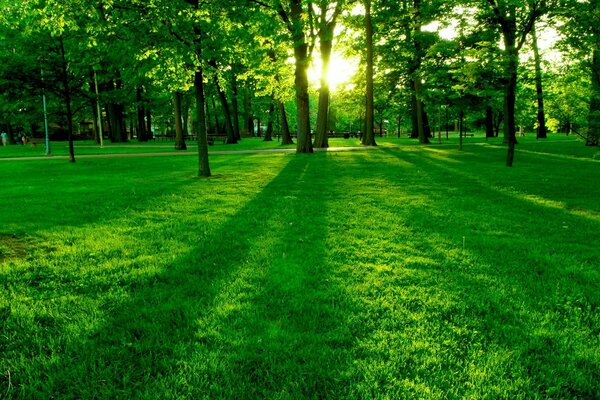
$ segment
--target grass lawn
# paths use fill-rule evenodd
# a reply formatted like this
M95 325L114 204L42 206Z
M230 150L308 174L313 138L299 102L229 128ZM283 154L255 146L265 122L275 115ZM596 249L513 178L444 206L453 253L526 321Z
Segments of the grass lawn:
M420 147L401 139L386 138L377 150L312 154L240 154L211 156L212 179L197 179L197 160L193 157L81 158L73 165L62 159L0 162L3 177L0 192L0 398L46 398L69 399L106 398L220 398L543 399L600 399L600 162L591 158L598 151L565 139L538 143L526 137L519 146L514 168L504 168L505 150L493 141L467 137L462 153L451 144Z

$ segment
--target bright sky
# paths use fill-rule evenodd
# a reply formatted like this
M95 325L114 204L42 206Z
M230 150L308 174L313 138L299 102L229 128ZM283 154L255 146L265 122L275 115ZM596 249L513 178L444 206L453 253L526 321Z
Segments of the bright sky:
M358 69L358 59L344 59L340 54L336 52L334 48L330 65L330 70L328 75L328 79L331 91L344 87L344 85L350 84L351 79ZM316 87L320 87L321 65L320 55L316 54L313 58L313 62L308 72L309 76L309 81Z
M350 84L352 78L358 70L358 59L346 59L340 54L336 50L334 46L328 77L331 91L342 88L346 85ZM552 49L558 39L558 33L553 27L545 27L543 28L538 28L538 41L541 52L547 61L555 62L560 61L561 57L560 53L553 50ZM458 21L447 27L443 27L439 22L435 21L421 28L425 31L434 32L438 32L441 38L448 40L455 38L457 34L455 30ZM320 88L321 60L319 54L315 53L313 58L313 62L308 72L310 82L313 87ZM527 47L522 55L525 59L529 57Z
M560 53L554 50L552 50L559 38L558 33L553 27L545 26L546 27L538 28L537 32L538 38L538 45L543 57L548 61L557 62L555 61L560 61L561 57ZM446 27L442 27L440 23L436 21L422 27L422 31L437 32L442 39L450 40L458 36L455 29L459 22L454 20L450 26ZM522 54L523 57L527 58L527 54Z

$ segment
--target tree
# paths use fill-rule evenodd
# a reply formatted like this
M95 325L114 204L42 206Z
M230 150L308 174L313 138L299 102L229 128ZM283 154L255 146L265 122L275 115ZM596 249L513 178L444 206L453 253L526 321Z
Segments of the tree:
M532 45L532 49L534 54L535 72L536 93L538 110L537 108L537 118L538 124L536 137L544 139L547 138L546 118L545 117L544 105L543 84L542 77L541 58L539 49L536 29L534 24L531 31Z
M513 164L516 141L515 106L518 76L519 52L526 40L527 36L532 30L537 19L547 11L549 7L546 0L529 0L525 1L507 0L487 0L487 5L493 14L491 19L499 28L503 38L504 47L505 77L506 81L505 88L505 103L504 107L505 123L505 140L508 145L506 165L511 168Z
M312 17L311 2L306 3L301 0L275 0L270 4L256 0L251 2L261 5L268 13L269 18L274 11L289 33L288 39L292 46L295 61L294 82L296 97L297 131L297 144L296 149L297 153L312 153L313 149L310 131L308 69L313 46L310 42L314 39L314 22Z
M338 18L343 9L344 1L340 0L334 2L332 7L330 0L320 0L317 7L320 13L316 16L322 68L321 73L317 119L315 130L314 147L321 148L328 148L328 133L329 129L328 125L330 101L330 90L328 78L329 73L329 69L333 45L334 32L336 27Z
M600 141L600 23L600 3L596 0L562 0L563 12L558 15L565 23L559 28L565 38L564 42L568 47L568 52L577 59L582 60L588 69L590 91L588 112L588 131L586 137L586 145L598 145Z
M365 21L366 59L366 77L366 90L365 94L366 98L365 117L365 131L363 135L362 142L363 145L371 146L375 146L376 144L374 136L374 109L373 62L374 55L373 40L373 28L371 8L372 4L372 0L364 0L365 12Z
M187 148L185 143L184 134L182 112L182 93L177 91L173 93L173 97L175 128L175 150L186 150Z

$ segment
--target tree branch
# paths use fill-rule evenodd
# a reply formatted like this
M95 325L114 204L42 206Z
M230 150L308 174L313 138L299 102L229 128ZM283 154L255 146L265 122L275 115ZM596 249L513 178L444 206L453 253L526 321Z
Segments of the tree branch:
M524 44L527 36L533 28L537 19L546 11L546 0L540 0L533 3L525 25L524 25L519 39L517 45L517 50L520 50Z

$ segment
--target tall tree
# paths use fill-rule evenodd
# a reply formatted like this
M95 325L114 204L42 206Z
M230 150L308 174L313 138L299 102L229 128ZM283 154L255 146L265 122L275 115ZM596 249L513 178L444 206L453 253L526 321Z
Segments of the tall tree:
M187 148L185 141L184 134L182 114L182 93L177 91L173 93L173 99L175 127L175 150L186 150Z
M588 70L590 92L588 114L588 131L586 137L586 145L592 145L596 146L600 144L600 22L600 2L596 0L563 0L564 12L561 16L565 23L559 28L564 35L566 43L570 48L570 53L574 54L577 59L581 60Z
M365 119L365 132L363 133L362 142L363 145L372 146L376 145L374 133L374 89L373 78L374 70L373 66L374 60L373 38L374 34L372 19L372 0L364 0L365 12L365 21L366 59L366 73L365 77L366 81L366 90L365 94L366 98Z
M314 147L321 148L326 148L329 146L328 141L328 133L329 129L328 124L329 117L330 97L329 71L333 45L334 34L338 18L343 9L344 1L339 0L331 4L330 0L320 0L317 7L320 13L316 16L321 60L321 71L319 95L318 110L315 130Z
M416 125L419 142L423 144L429 143L429 131L427 118L423 98L424 96L422 88L422 73L421 69L423 52L421 40L422 19L421 16L421 0L413 0L413 6L412 25L409 38L412 38L414 49L414 55L411 63L410 72L410 79L413 91L412 107L413 111L413 120Z
M544 101L543 84L541 63L541 57L538 44L537 32L534 24L531 34L532 43L532 47L534 55L535 73L536 94L537 100L537 119L538 125L536 138L543 139L547 138L546 118L544 108Z
M528 0L524 1L508 0L487 0L487 5L492 13L492 20L499 28L503 38L504 47L505 77L506 81L504 110L505 120L505 140L508 146L506 165L512 167L514 158L516 139L515 108L519 60L519 53L534 25L537 19L548 10L547 0Z
M308 69L313 46L314 34L314 25L311 1L307 2L300 0L272 0L271 4L258 0L249 0L260 5L270 13L274 11L287 29L289 41L292 45L295 65L294 74L294 82L296 102L297 130L297 140L296 149L297 153L313 153L313 147L311 137L310 121Z

